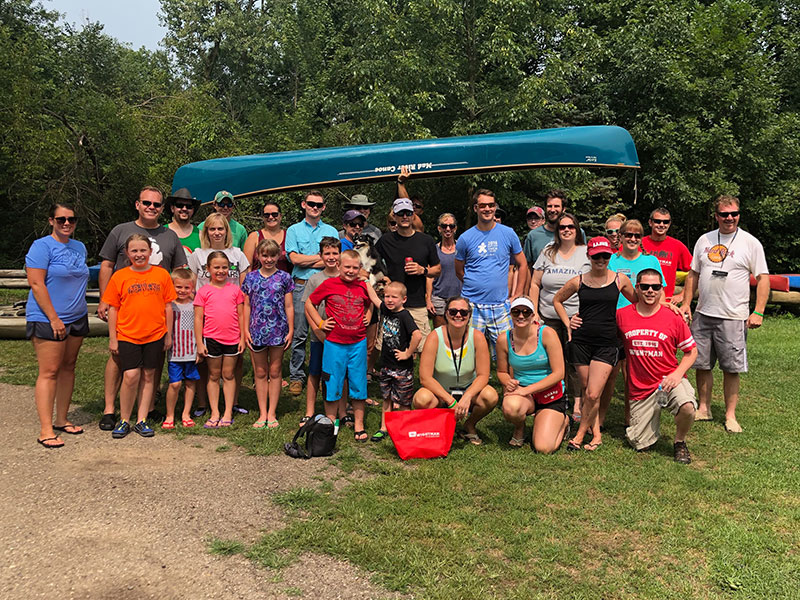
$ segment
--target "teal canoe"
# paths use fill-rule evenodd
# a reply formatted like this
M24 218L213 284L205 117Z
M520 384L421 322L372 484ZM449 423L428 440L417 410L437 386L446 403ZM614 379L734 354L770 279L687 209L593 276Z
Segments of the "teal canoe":
M335 147L213 159L187 164L176 170L172 185L173 192L185 187L203 203L211 202L218 191L226 190L238 197L306 189L379 182L395 179L402 166L407 166L415 178L439 177L477 173L553 167L596 167L637 169L640 165L633 139L624 128L613 126L585 126L512 132L341 147Z

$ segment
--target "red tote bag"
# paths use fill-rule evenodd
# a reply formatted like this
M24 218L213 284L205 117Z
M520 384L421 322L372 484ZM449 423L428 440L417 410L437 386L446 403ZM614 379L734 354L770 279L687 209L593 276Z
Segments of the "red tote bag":
M436 408L405 411L394 411L386 413L386 426L389 434L401 459L428 458L446 457L451 447L454 435L456 422L454 411L450 409Z

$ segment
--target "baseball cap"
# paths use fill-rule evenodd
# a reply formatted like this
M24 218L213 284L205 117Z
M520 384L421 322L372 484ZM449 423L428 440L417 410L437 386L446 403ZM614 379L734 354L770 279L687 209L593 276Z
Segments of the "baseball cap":
M214 202L217 203L221 202L223 199L227 199L234 203L235 203L235 198L230 192L222 190L217 193L214 198Z
M537 206L532 206L534 207L529 208L525 216L530 218L531 214L535 214L539 219L544 219L545 215L544 211L541 207Z
M410 199L406 198L399 198L394 201L392 208L392 212L395 214L404 210L414 211L414 206Z
M605 237L601 236L591 238L587 244L587 252L588 256L593 256L602 253L614 254L614 251L610 244L609 240Z
M342 219L342 223L348 223L358 218L360 218L366 222L364 215L360 211L352 209L345 212Z

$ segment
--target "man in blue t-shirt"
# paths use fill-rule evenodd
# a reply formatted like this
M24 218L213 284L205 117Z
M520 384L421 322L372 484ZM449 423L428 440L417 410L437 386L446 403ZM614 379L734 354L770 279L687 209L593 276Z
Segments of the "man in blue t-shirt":
M455 270L458 277L463 281L462 294L473 305L472 326L485 334L494 355L494 348L498 335L511 328L509 313L510 301L508 293L508 270L511 259L515 263L520 273L527 273L527 263L518 237L512 229L495 221L496 204L494 192L482 188L473 195L473 206L479 222L460 236L456 244ZM524 288L525 277L518 277L511 299L521 295Z

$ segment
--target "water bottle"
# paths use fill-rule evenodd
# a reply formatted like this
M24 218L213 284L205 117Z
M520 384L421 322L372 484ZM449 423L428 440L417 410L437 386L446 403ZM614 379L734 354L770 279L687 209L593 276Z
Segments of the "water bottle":
M338 417L337 417L334 422L334 436L338 435L339 428L340 424L340 421Z
M660 384L655 394L655 399L659 406L663 408L667 406L669 401L668 394L663 388Z

